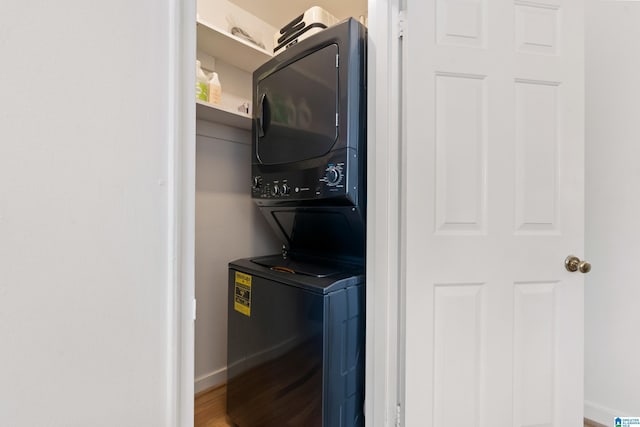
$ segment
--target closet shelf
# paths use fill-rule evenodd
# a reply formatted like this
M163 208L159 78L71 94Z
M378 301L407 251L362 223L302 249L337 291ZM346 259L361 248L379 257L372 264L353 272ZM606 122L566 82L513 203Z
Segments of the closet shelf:
M231 34L200 18L197 18L197 49L236 67L251 73L261 65L274 56L267 51L249 42Z
M203 120L247 130L251 130L251 116L237 112L215 105L200 100L196 100L196 118L199 120Z

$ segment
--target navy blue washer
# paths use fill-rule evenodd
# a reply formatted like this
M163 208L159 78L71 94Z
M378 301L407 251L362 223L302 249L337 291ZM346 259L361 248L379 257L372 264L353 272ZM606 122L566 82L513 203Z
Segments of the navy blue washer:
M227 412L231 421L240 427L280 427L284 425L306 427L360 427L364 425L363 405L364 399L364 325L365 318L364 275L361 267L346 264L342 265L324 261L317 262L284 260L279 256L251 259L242 259L229 263L229 283ZM249 315L236 310L234 306L236 272L251 276L251 298ZM296 267L295 274L271 269L292 269Z

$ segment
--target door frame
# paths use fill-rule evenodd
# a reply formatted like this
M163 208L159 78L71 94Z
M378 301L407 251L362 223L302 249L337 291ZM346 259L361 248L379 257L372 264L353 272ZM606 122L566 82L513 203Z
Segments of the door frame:
M195 330L195 179L196 132L195 89L194 83L196 54L196 0L171 0L169 13L171 24L168 45L170 62L173 66L169 71L169 127L170 142L167 158L169 196L167 213L169 249L167 265L170 284L167 299L167 321L166 325L167 341L167 426L193 427L194 422Z
M402 0L368 0L368 77L367 176L368 180L367 201L367 245L366 332L365 417L367 427L383 427L400 425L401 379L399 353L402 332L400 319L402 303L400 299L401 270L401 220L402 184L400 174L402 169L401 146L401 57L399 12Z
M400 251L401 164L400 67L399 12L402 0L368 0L368 125L367 264L366 328L365 417L367 427L387 427L396 425L399 415L399 350L401 330L400 313L401 256ZM169 12L172 22L169 44L171 63L175 65L170 71L170 136L168 159L170 195L168 203L169 232L168 275L171 281L167 309L168 377L167 406L169 426L192 427L194 422L195 290L195 122L195 90L193 82L196 46L196 0L172 0Z

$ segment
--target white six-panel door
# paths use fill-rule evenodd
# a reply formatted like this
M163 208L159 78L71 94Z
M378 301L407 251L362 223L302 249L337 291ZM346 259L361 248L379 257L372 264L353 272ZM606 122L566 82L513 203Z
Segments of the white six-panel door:
M482 427L581 427L583 400L583 276L564 269L567 254L583 255L584 210L583 177L583 0L407 0L407 27L404 40L405 75L404 200L404 349L404 425L411 427L477 426Z

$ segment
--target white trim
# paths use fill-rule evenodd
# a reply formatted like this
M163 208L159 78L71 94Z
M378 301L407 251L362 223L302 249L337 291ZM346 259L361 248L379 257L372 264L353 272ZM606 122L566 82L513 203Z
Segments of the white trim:
M170 136L168 158L168 225L169 231L168 276L170 280L167 302L167 325L168 383L167 426L192 427L194 422L194 338L193 301L195 294L194 266L195 230L195 110L195 89L192 78L195 74L196 28L196 0L170 0L168 13L170 21L169 48L168 132Z
M226 383L227 377L227 368L226 366L217 370L201 376L195 378L194 390L195 394L211 388L222 385Z
M398 108L399 96L399 45L396 28L400 0L369 0L368 65L368 154L367 237L367 290L365 418L367 427L385 427L395 425L398 399L398 311L399 255L399 165L400 157Z
M605 407L589 401L585 400L584 407L584 418L594 421L601 424L607 425L612 425L615 417L631 416L635 416L635 414L626 414L622 411L620 411Z

